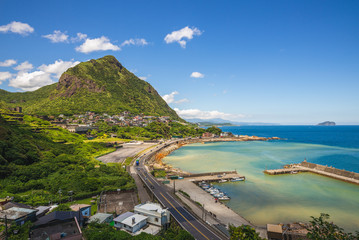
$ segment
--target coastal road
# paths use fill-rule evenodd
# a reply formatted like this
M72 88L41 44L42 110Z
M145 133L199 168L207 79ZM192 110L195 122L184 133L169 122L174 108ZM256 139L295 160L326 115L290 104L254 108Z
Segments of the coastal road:
M128 144L124 143L122 147L111 153L105 155L98 158L101 161L105 163L113 162L114 163L123 163L126 159L128 157L133 157L139 152L155 144L151 143L135 144Z
M145 154L140 157L140 166L135 166L135 170L138 175L151 191L157 199L161 202L164 207L168 208L171 214L183 228L189 232L195 239L200 240L218 240L223 239L210 230L208 226L197 219L190 213L184 208L183 204L176 199L170 194L167 191L164 186L155 179L147 170L144 165L144 160L152 156L155 151L163 147L156 147L152 152L146 155Z

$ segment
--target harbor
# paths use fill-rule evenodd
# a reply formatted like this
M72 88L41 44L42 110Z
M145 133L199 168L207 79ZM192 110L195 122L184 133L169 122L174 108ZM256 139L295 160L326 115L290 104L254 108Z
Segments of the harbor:
M264 173L269 175L292 174L296 174L302 172L309 172L336 179L347 182L359 185L359 174L357 173L339 169L330 166L330 167L322 165L311 163L304 160L304 161L298 164L292 164L286 165L281 169L265 170Z

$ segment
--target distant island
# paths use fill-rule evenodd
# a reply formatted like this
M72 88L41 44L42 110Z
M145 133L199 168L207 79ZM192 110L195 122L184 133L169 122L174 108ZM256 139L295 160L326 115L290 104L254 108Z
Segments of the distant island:
M317 124L319 126L336 126L336 123L332 121L327 121Z

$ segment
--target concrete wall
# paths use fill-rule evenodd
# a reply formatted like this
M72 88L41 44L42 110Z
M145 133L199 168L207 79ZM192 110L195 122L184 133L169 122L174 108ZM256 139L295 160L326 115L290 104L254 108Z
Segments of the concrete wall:
M352 172L348 171L325 166L317 164L306 162L302 162L300 165L304 167L308 167L309 168L318 170L337 175L355 179L358 180L359 180L359 173Z

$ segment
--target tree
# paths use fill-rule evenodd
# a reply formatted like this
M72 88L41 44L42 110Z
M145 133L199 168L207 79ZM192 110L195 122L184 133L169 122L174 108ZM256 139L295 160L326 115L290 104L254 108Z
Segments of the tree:
M347 233L341 228L332 222L328 222L329 218L330 218L328 214L322 213L321 214L318 218L311 216L312 220L310 223L309 227L307 227L308 232L307 234L307 238L315 240L352 240L359 239L359 233L357 230L356 235L356 236L351 233Z
M206 132L212 133L216 135L221 135L219 134L223 131L221 129L215 126L213 126L205 130L208 131Z
M72 211L69 206L68 206L64 204L60 204L60 205L52 210L52 212L59 211Z
M233 225L229 225L230 239L231 240L262 240L262 238L258 236L260 235L255 231L255 229L250 226L246 225L244 225L236 227Z

